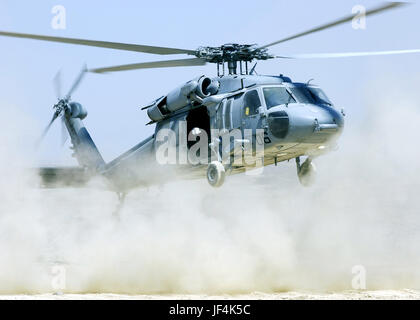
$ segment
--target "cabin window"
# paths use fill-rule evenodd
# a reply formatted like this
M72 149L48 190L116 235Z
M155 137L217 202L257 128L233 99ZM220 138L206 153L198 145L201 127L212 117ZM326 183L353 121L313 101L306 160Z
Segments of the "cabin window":
M296 101L292 96L287 90L285 87L268 87L263 89L264 96L267 108L268 109L269 109L275 106L283 105L291 103L296 103Z
M258 113L258 109L261 105L261 103L257 90L253 90L248 92L247 92L244 97L244 107L243 112L244 116L252 116L257 114Z

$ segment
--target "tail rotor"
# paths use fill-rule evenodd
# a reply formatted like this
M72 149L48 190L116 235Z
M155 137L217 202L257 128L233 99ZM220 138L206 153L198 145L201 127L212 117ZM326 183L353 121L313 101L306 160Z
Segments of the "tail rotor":
M36 146L38 147L43 140L47 134L52 125L57 118L61 117L61 123L62 127L61 134L61 144L64 145L68 138L68 133L65 126L65 121L64 117L66 113L70 109L69 104L71 100L71 96L75 91L78 87L83 79L85 74L87 71L87 67L85 64L78 76L73 83L68 92L65 96L62 96L61 85L61 71L58 71L56 75L53 80L54 87L55 91L58 101L53 107L54 113L50 121L42 133L42 134L38 140Z

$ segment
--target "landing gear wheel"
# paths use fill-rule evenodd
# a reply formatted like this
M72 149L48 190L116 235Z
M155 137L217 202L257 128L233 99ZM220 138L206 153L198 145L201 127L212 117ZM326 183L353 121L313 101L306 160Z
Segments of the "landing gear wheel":
M314 183L316 175L316 168L312 161L307 159L303 164L298 167L298 174L299 182L300 182L302 186L308 187L312 185Z
M207 179L209 184L214 187L220 187L223 183L225 179L225 169L222 163L218 161L214 161L209 164L207 171Z

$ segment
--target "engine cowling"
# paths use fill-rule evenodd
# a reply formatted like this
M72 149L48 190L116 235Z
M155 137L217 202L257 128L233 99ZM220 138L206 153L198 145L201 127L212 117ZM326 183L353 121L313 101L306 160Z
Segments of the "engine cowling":
M154 121L159 121L169 114L182 108L191 103L191 101L198 101L197 97L202 99L216 93L219 89L219 85L218 81L215 81L208 77L202 76L198 78L190 81L172 91L165 97L155 102L147 111L149 118Z
M213 94L216 94L219 88L219 82L211 79L211 78L202 76L204 77L199 78L198 83L198 85L196 89L196 93L199 97L204 98L209 96Z

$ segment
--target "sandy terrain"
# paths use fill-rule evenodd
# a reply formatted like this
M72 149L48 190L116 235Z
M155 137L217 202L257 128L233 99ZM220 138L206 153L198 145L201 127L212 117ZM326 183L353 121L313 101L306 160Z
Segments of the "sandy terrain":
M316 184L307 190L299 185L294 162L265 168L263 174L230 176L222 189L211 189L205 180L176 182L130 193L120 214L122 218L116 222L112 214L117 204L116 194L95 189L27 189L25 175L18 179L19 170L10 169L10 164L29 157L18 153L12 158L2 159L0 189L0 294L0 299L420 299L420 204L418 193L420 186L420 161L412 161L407 165L407 159L420 159L420 153L409 138L418 136L419 111L418 106L419 97L407 98L405 93L418 91L404 87L402 91L378 101L377 94L371 103L369 124L349 128L347 140L342 139L341 150L317 160L318 176ZM244 292L249 294L227 295L183 294L136 295L142 292L186 292L193 293ZM390 101L405 101L399 108L399 118L405 119L400 128L395 128L395 107ZM17 144L7 140L3 143L13 151ZM371 291L348 291L344 289L366 287ZM51 294L58 290L82 294ZM387 289L412 288L417 290L382 290ZM386 84L373 92L382 92ZM352 285L363 281L365 286ZM314 288L308 292L301 288Z
M420 299L420 290L379 290L375 291L355 291L327 292L321 293L298 291L300 292L289 292L268 294L266 293L257 293L238 295L181 295L177 294L171 295L139 295L103 294L50 294L28 295L0 295L0 300L54 300L101 300L105 299L112 300L127 300L138 299L143 300L166 299L227 299L246 299L291 300L343 300L369 300L392 299Z

